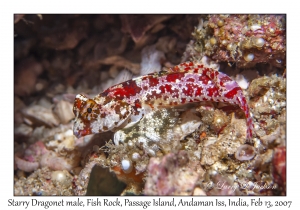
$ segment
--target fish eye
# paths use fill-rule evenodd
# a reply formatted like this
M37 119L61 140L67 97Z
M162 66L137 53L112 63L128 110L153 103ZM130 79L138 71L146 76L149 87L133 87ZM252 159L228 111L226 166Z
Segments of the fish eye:
M99 108L95 101L93 99L89 99L83 103L85 104L83 105L81 111L80 109L82 119L87 121L96 120L99 114L100 113Z

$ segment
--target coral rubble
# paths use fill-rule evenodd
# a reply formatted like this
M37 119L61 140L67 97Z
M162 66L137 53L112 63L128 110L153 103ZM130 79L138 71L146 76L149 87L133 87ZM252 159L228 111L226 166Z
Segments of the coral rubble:
M193 34L195 42L191 43L193 47L191 49L195 53L188 53L193 55L197 58L206 55L219 62L224 61L230 63L235 63L239 67L251 67L258 63L269 63L274 66L279 66L284 67L286 61L285 57L286 53L286 37L285 15L265 15L253 14L251 15L210 15L205 19L201 19Z

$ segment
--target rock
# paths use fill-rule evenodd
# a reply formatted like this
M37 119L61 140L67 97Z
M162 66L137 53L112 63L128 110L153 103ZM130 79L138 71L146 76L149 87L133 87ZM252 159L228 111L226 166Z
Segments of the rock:
M53 112L57 115L59 119L62 124L66 124L70 122L75 116L73 112L73 104L69 102L64 100L60 100L55 106Z
M53 114L52 110L48 109L38 105L34 105L27 108L23 109L22 113L23 113L25 117L29 119L34 125L44 125L50 127L58 126L59 125L59 121L55 115Z
M16 95L24 97L24 96L28 96L34 92L36 91L36 85L37 77L43 72L43 68L42 65L33 58L29 58L24 60L18 64L16 65L15 72L15 87L14 92Z

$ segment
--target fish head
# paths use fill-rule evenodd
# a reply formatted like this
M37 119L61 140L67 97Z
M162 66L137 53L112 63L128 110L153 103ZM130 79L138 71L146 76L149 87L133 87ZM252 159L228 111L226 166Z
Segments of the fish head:
M75 116L75 120L73 130L74 135L78 138L86 135L100 133L113 130L119 127L127 121L132 112L132 106L122 100L118 100L107 97L96 97L93 99L91 99L82 94L78 94L75 98L73 109Z

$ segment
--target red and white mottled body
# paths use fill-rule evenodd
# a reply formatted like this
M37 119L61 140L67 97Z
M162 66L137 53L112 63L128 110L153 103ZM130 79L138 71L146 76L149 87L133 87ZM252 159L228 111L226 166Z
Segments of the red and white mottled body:
M153 110L163 107L174 106L203 101L226 102L238 105L245 113L247 124L247 139L251 141L253 125L246 99L243 94L242 90L235 81L226 75L205 66L199 62L187 62L178 65L168 70L139 77L122 83L109 88L92 99L88 99L85 95L80 94L76 96L73 110L75 114L76 118L74 126L74 134L78 137L90 134L103 132L126 126L126 125L138 122L143 116Z

